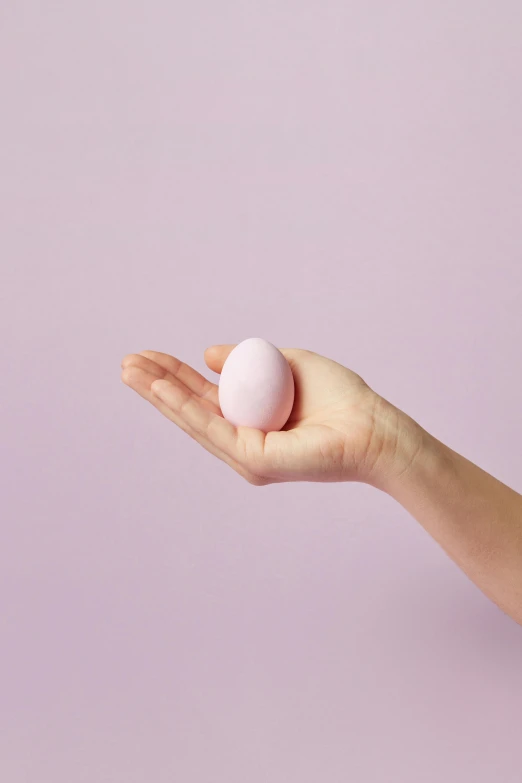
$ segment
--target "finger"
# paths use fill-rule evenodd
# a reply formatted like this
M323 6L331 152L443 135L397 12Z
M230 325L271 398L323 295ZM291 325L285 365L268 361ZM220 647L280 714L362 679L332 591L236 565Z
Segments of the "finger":
M147 400L152 401L155 396L152 390L152 384L156 381L165 379L159 377L156 373L148 371L142 367L130 364L122 370L122 380L136 391ZM202 408L207 409L217 415L215 407L209 400L198 398ZM184 390L189 394L193 394L178 380L172 377L172 380L165 382Z
M236 346L235 344L211 345L205 350L204 357L205 362L210 369L217 373L221 373L224 364L230 353ZM299 352L295 349L279 348L278 350L284 355L292 368L295 366L295 356Z
M193 430L187 422L167 405L152 391L151 386L158 378L154 375L134 365L130 364L123 369L122 376L122 381L148 401L167 418L174 423L191 437L198 442L209 452L230 466L240 475L251 483L256 483L256 479L229 455L223 452L208 440ZM201 400L201 406L207 405L209 401Z
M204 357L205 362L210 369L217 373L220 373L226 359L230 353L236 346L233 344L224 344L222 345L214 345L209 347L205 350Z
M129 367L136 367L158 378L164 378L168 375L167 371L156 363L146 358L140 354L130 354L125 356L121 364L122 369L125 369Z
M163 366L141 354L130 354L122 360L122 366L124 369L131 366L139 368L159 379L165 379L175 383L183 383L181 379L175 376ZM208 382L208 387L202 398L206 400L219 415L221 413L218 400L217 386ZM204 389L204 385L189 372L183 371L181 374L188 382L193 384L195 388ZM193 370L194 375L206 381L200 374ZM189 370L193 369L184 365ZM172 360L175 357L167 357Z
M236 448L235 443L237 439L237 429L229 422L219 415L205 407L202 400L192 393L184 386L162 379L155 379L151 386L151 391L168 406L170 411L182 417L186 424L199 434L212 440L215 446L232 455Z
M219 407L217 385L211 382L189 365L174 356L159 352L147 350L132 356L140 356L154 363L165 372L164 377L168 379L176 378L186 385L188 389L201 397L209 400Z
M217 448L241 465L250 472L260 476L264 476L264 445L266 434L258 430L246 427L236 427L231 423L202 404L202 401L182 386L173 384L165 380L155 380L152 384L152 391L178 416L196 433L213 444Z

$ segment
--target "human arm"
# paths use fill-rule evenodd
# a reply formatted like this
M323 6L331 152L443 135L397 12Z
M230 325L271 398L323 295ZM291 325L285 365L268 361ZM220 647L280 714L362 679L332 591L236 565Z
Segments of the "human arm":
M389 430L389 441L396 445L388 448L388 456L384 451L381 467L377 469L369 483L383 490L403 506L439 544L449 556L485 594L517 622L522 624L522 496L512 489L431 435L401 411L397 411L394 427Z
M359 375L330 359L302 349L282 349L292 369L297 394L289 421L280 432L265 433L226 422L219 408L217 386L177 358L150 350L127 356L123 361L122 380L158 409L161 413L254 486L291 481L361 481L382 490L399 502L426 530L471 579L493 601L522 625L522 496L437 440L416 422L369 387ZM219 373L233 345L214 346L204 354L208 367Z

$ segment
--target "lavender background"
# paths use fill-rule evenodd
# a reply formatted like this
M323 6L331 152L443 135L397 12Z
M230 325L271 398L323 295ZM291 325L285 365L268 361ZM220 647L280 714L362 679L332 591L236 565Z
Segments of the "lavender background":
M298 485L251 488L120 383L120 359L126 353L151 348L174 353L202 370L205 346L259 335L281 346L305 346L345 363L440 438L507 483L521 490L522 176L522 4L517 0L342 1L78 0L70 2L3 1L0 10L1 429L0 628L0 779L9 783L296 783L438 783L448 781L520 783L522 710L522 631L474 588L407 513L386 496L362 485Z

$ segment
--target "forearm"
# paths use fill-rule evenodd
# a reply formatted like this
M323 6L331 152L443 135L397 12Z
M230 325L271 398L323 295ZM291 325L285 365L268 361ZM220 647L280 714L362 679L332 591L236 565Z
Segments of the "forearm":
M397 426L393 449L393 465L381 474L380 488L399 502L424 528L482 591L517 622L522 624L522 496L429 434L411 419L399 412L396 418Z

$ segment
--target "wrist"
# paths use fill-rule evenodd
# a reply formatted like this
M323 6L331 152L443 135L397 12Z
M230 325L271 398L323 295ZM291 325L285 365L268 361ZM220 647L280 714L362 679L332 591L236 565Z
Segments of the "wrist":
M416 421L382 397L378 397L375 406L375 427L379 435L377 439L379 446L377 454L373 459L367 483L393 496L408 481L419 471L428 470L445 457L441 452L442 444L419 425Z

